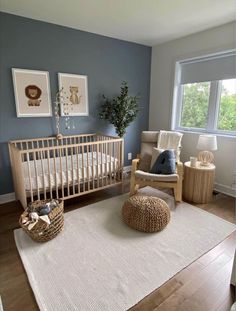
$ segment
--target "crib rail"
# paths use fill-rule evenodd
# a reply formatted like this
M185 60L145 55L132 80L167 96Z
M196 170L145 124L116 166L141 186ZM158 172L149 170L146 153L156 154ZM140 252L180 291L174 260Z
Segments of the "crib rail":
M99 134L93 133L89 134L84 134L76 135L64 136L60 139L58 139L54 136L45 138L46 137L30 139L17 140L13 140L8 143L15 145L18 149L22 150L26 150L30 149L39 148L51 147L61 145L76 144L84 142L90 142L94 140L97 136Z
M9 142L9 146L16 196L25 208L27 204L27 196L30 201L52 198L58 198L67 199L108 187L122 182L123 174L123 140L119 138L97 133L99 134L93 134L66 136L59 140L52 138L44 138L25 140L17 140Z

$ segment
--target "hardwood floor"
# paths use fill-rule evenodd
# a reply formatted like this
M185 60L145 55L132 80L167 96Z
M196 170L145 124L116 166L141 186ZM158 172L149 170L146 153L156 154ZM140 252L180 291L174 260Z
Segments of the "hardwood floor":
M229 285L232 267L233 257L236 245L236 231L221 243L180 272L167 282L130 309L130 311L149 311L153 310L158 311L175 311L229 311L232 304L235 298L235 291L234 287ZM20 206L17 202L11 202L0 206L0 293L2 300L4 311L34 311L39 310L37 305L15 245L13 234L13 230L19 227L18 220L22 210ZM210 212L231 222L236 224L235 209L235 199L221 194L214 197L214 201L209 204L198 205L198 207ZM122 193L122 186L117 186L112 188L80 197L75 200L66 202L65 210L66 212ZM124 186L123 191L128 191L129 180L127 179Z

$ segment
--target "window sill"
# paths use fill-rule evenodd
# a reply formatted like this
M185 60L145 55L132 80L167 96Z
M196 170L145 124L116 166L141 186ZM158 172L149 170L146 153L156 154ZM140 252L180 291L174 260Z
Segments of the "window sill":
M179 128L175 128L172 130L178 131L183 133L196 134L200 135L201 134L210 134L215 135L219 137L229 138L232 139L236 139L236 133L234 134L227 132L228 133L223 133L219 131L209 131L198 129L191 129Z

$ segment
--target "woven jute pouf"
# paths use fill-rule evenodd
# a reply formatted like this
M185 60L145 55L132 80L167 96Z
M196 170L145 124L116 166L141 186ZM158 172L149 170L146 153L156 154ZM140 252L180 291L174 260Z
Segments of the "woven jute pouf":
M148 196L135 195L126 200L122 209L122 214L124 222L129 226L134 229L145 232L154 232L163 230L170 221L170 211L168 206L166 202L161 199L156 197Z

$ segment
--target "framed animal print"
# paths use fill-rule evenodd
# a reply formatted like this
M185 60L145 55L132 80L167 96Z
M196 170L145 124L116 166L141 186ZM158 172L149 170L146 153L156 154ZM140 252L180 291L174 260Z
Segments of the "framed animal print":
M63 88L64 93L67 100L67 104L61 107L61 115L64 116L68 115L73 116L89 116L88 101L88 87L87 76L83 75L71 74L63 73L59 73L58 75L59 85L60 90Z
M31 70L12 68L13 81L15 98L17 117L48 117L52 116L51 103L51 98L49 77L49 73L44 71Z

